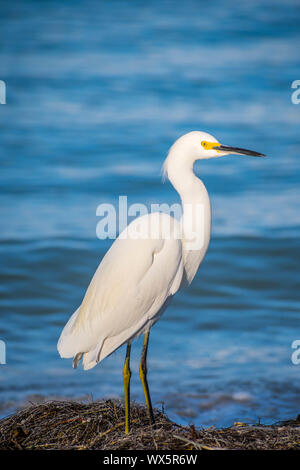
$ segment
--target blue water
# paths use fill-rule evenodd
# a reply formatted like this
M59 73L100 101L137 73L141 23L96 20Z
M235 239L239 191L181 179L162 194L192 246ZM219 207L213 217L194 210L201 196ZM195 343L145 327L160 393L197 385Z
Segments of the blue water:
M1 310L0 339L6 342L6 364L0 366L0 413L4 416L26 403L45 399L74 397L83 400L122 396L122 369L125 351L123 347L91 371L72 370L71 361L60 359L56 350L57 339L64 324L80 303L94 271L112 241L96 238L96 208L101 202L117 203L119 195L128 195L128 203L175 203L179 198L170 184L162 184L160 169L169 147L177 137L191 130L204 130L214 135L223 143L252 149L268 154L268 159L232 157L196 163L196 172L204 181L211 196L213 214L212 239L208 253L191 287L177 295L172 304L152 330L149 351L149 380L154 406L163 407L170 417L181 423L194 423L198 426L227 426L238 420L269 423L295 417L300 411L300 365L293 365L291 343L300 337L299 303L300 299L299 257L300 251L300 106L291 103L291 81L299 79L300 1L253 0L248 2L222 1L203 2L191 0L180 2L153 1L146 5L139 0L102 2L89 0L40 2L24 1L0 3L0 79L7 83L7 105L0 105L0 257L0 302ZM143 403L143 395L137 372L142 339L134 343L132 354L132 398Z

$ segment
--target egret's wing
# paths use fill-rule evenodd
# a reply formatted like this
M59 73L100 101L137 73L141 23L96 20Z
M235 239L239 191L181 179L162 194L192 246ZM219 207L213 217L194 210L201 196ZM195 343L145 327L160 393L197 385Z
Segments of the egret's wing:
M101 349L105 347L105 343L113 343L115 349L139 332L159 311L164 304L167 298L178 290L181 280L183 271L182 262L182 245L177 231L179 227L177 222L165 214L156 213L141 217L130 224L114 243L101 262L88 288L82 303L75 318L71 317L72 326L67 324L62 334L58 347L60 354L64 357L71 357L80 352L93 352L102 360ZM151 236L146 237L151 223ZM133 238L134 233L143 237ZM153 234L152 228L157 229L157 233Z

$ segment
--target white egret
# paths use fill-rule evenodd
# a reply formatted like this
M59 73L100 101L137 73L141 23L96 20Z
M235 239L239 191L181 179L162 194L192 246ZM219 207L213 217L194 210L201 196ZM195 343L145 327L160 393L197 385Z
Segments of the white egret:
M211 213L209 196L204 184L193 172L193 166L196 160L213 158L231 154L249 155L259 157L265 155L250 150L222 145L212 136L204 132L194 131L179 138L172 146L164 163L164 172L180 196L183 210L180 221L164 213L153 213L142 216L134 220L115 241L102 260L92 279L81 304L64 327L58 342L58 350L62 358L72 358L75 369L83 356L83 369L90 369L121 346L127 342L126 357L123 370L125 401L125 432L129 434L130 424L130 355L131 341L144 332L144 341L139 369L139 373L145 396L150 422L154 422L153 413L147 379L147 352L150 328L160 317L174 295L183 285L191 283L206 253L210 239L211 221ZM142 236L130 236L139 232ZM202 235L197 238L198 232Z

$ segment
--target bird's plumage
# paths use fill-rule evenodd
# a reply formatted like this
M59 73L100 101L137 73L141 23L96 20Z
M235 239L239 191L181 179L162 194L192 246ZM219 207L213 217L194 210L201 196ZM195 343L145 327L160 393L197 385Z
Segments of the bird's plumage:
M193 164L202 148L200 144L202 138L213 138L206 133L192 132L177 140L170 150L164 165L165 173L181 197L184 209L182 219L178 221L169 215L157 212L145 215L134 220L115 241L102 260L92 279L80 306L71 317L65 326L58 341L58 350L61 356L67 358L74 357L73 363L75 367L83 355L83 369L90 369L123 344L151 328L166 308L172 297L182 285L191 282L206 252L210 236L210 209L209 198L204 185L193 173ZM191 246L191 241L198 232L204 232L201 246ZM204 211L199 219L199 207Z
M192 281L206 253L210 239L211 214L209 197L203 182L192 172L195 160L218 157L230 153L258 156L264 155L240 148L223 146L212 136L204 132L195 131L182 136L172 145L164 164L164 172L181 197L183 212L180 222L167 214L153 213L138 218L131 223L115 241L104 257L93 277L80 306L71 317L62 332L58 342L58 351L63 358L75 357L75 366L83 354L83 365L85 369L91 368L123 344L149 329L160 316L174 295L181 286Z
M146 361L150 327L157 321L180 287L192 281L206 253L210 240L211 214L209 196L203 183L193 172L194 162L199 159L214 158L231 153L256 156L264 156L263 154L239 148L222 145L212 136L203 132L193 131L179 138L172 146L163 167L164 172L181 197L183 213L179 222L166 213L151 213L138 218L129 225L114 242L102 260L92 279L80 306L71 317L65 326L58 341L58 350L62 358L74 357L73 364L75 368L83 355L83 369L90 369L122 345L127 342L126 357L123 372L125 399L125 432L129 434L130 426L130 366L129 368L131 341L138 335L145 333L144 342L139 371L144 391L150 423L155 422L147 380Z
M182 245L180 237L180 223L168 215L161 213L151 213L134 220L115 241L102 260L91 281L81 305L71 317L64 329L59 340L58 347L59 352L62 357L72 357L83 351L83 365L85 369L91 368L127 341L140 334L157 320L171 298L179 289L183 276ZM159 229L156 237L149 237L150 231Z

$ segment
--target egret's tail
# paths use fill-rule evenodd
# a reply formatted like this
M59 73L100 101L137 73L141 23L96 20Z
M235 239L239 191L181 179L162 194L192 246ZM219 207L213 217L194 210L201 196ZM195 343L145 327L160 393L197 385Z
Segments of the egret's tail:
M86 332L79 329L73 328L80 312L80 306L72 315L62 331L57 346L58 352L62 358L70 358L74 357L73 366L75 369L83 356L83 366L86 370L95 366L99 361L100 351L103 343L103 339L99 340L95 342L95 338L91 338Z
M90 350L83 355L83 368L86 370L90 369L96 366L98 362L102 361L105 358L111 354L124 344L132 341L134 337L137 337L144 332L144 330L147 325L147 321L143 318L141 322L115 336L103 338L99 342L96 347Z
M83 356L83 366L84 370L90 369L96 366L98 362L102 361L106 357L113 353L117 349L127 342L128 338L123 334L122 334L115 337L107 338L103 341L103 340L99 342L95 348L87 352Z
M78 350L79 346L79 338L77 338L78 334L74 333L73 326L76 320L80 310L80 306L72 315L69 320L66 324L61 333L60 337L58 341L57 348L59 353L62 358L70 358L76 355L80 351Z
M73 366L76 367L80 361L81 357L83 357L83 368L86 370L90 369L96 366L98 362L102 361L106 357L113 353L117 349L135 337L138 337L144 330L148 323L146 318L142 318L140 322L125 330L115 336L109 337L97 336L95 333L95 329L90 331L91 335L88 335L87 332L73 327L76 321L80 311L80 306L73 314L65 326L60 336L57 347L59 353L62 358L69 358L74 357Z

